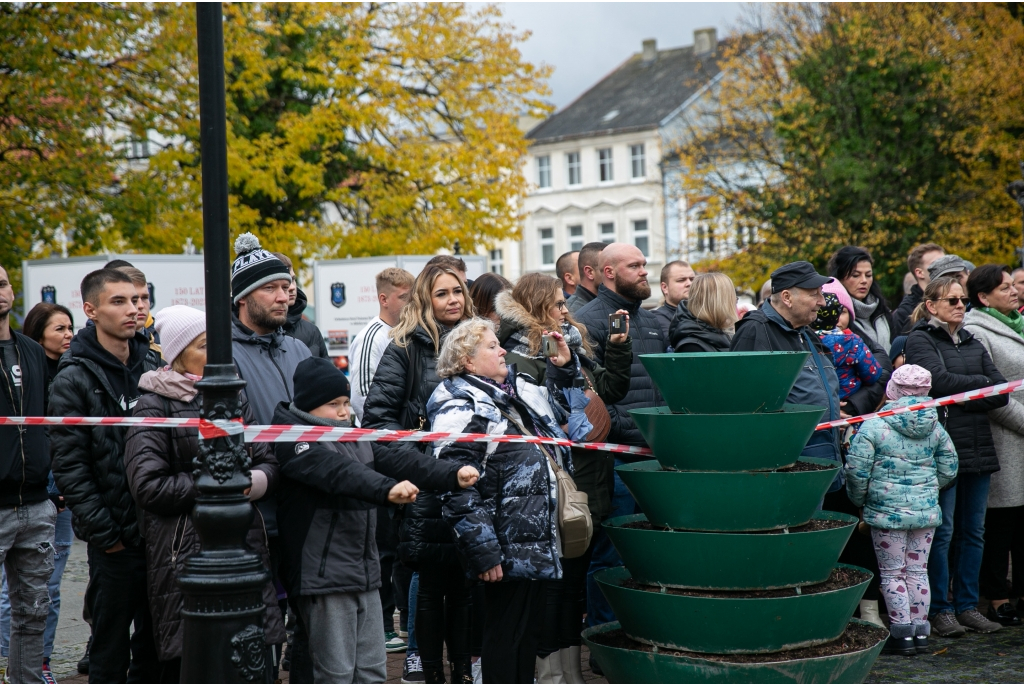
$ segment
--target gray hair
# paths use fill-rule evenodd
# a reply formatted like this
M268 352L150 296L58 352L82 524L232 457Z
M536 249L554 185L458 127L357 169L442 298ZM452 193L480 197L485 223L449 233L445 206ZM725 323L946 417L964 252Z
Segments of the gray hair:
M464 321L452 330L444 339L436 362L436 373L441 379L456 376L465 370L466 361L475 354L485 335L488 331L496 334L495 325L490 319L475 317Z

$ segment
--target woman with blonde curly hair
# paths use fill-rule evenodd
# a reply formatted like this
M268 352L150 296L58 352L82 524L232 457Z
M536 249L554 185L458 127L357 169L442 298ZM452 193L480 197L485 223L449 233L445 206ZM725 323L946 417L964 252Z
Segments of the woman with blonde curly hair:
M512 290L499 293L495 301L495 309L502 321L498 338L507 353L506 362L540 386L547 388L556 405L555 412L564 415L558 422L566 426L572 440L585 441L591 424L586 419L583 393L578 389L563 392L555 387L567 377L570 384L592 389L606 405L621 400L629 390L632 346L628 338L628 313L626 333L610 336L603 365L595 362L586 327L574 320L566 305L560 281L544 274L534 273L522 276ZM546 598L547 612L538 657L538 683L557 682L560 673L567 683L582 682L580 625L584 611L583 590L594 546L594 542L583 556L563 561L563 581L548 584ZM599 521L611 513L614 458L611 453L574 448L571 452L574 479L578 488L587 494L593 520ZM541 349L542 337L549 333L559 341L559 356L552 358L545 357ZM558 370L554 379L548 372L550 361ZM571 400L576 397L575 413Z

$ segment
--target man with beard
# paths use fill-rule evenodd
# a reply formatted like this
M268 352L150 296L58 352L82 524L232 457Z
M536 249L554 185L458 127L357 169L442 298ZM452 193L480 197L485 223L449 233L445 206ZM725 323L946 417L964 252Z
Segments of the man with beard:
M287 266L271 253L261 248L258 238L249 232L237 237L234 245L237 256L232 266L231 284L234 313L232 321L233 358L240 377L247 382L245 390L250 405L259 424L271 424L276 406L282 402L290 403L294 398L293 377L298 363L312 356L306 343L284 334L283 327L288 322L289 293L293 280ZM278 535L276 499L266 495L257 505L266 526L273 576L277 580L281 546ZM293 682L312 682L312 671L303 647L293 645L289 648ZM304 632L299 625L297 640L304 643Z
M639 446L647 445L627 410L662 405L663 401L638 355L666 352L667 343L657 316L641 307L643 301L652 295L647 278L646 259L639 248L619 242L606 245L600 253L598 274L601 280L596 297L585 305L575 314L575 318L585 325L594 345L595 360L603 365L609 329L609 314L624 313L629 316L629 334L633 352L629 393L621 401L607 406L611 419L611 427L607 442ZM588 576L588 626L616 620L614 614L593 579L593 574L604 568L623 565L602 529L598 528L594 536L594 551ZM635 503L619 477L613 474L606 479L614 485L611 517L634 513ZM614 458L609 452L594 453L607 462L605 467L610 471L623 461Z
M0 427L0 522L0 559L9 580L12 615L9 668L4 679L10 682L39 682L43 679L44 645L43 635L50 604L47 585L54 568L53 544L57 509L47 493L50 452L46 429L42 426L11 426ZM6 271L0 267L0 387L0 416L38 416L42 414L47 390L47 359L41 346L33 340L11 329L9 315L14 302L14 292Z
M90 682L125 682L130 668L136 682L158 682L160 675L148 606L145 550L124 468L125 426L50 426L52 469L55 481L73 515L73 527L77 536L88 544L89 586L84 599L92 618L92 641L89 674ZM139 295L129 276L114 269L101 269L88 274L80 284L84 313L93 325L81 328L63 357L52 384L47 414L62 417L130 417L140 394L138 383L142 374L156 368L148 356L150 342L139 332L138 313ZM12 599L18 594L12 587Z

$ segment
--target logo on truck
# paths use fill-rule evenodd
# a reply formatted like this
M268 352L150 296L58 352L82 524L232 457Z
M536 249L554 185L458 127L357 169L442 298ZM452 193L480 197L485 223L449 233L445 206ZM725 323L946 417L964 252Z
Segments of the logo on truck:
M346 304L346 287L344 283L336 282L331 285L331 302L333 306L340 308Z

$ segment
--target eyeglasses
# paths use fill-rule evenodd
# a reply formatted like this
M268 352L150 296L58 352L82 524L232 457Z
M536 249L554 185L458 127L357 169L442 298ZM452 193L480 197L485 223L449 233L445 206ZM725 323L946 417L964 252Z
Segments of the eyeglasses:
M947 298L940 298L931 300L929 301L936 302L946 302L950 306L955 308L958 303L966 307L970 303L970 299L967 297L949 297Z
M560 310L564 308L567 309L567 303L565 300L555 301L554 305L556 309Z

